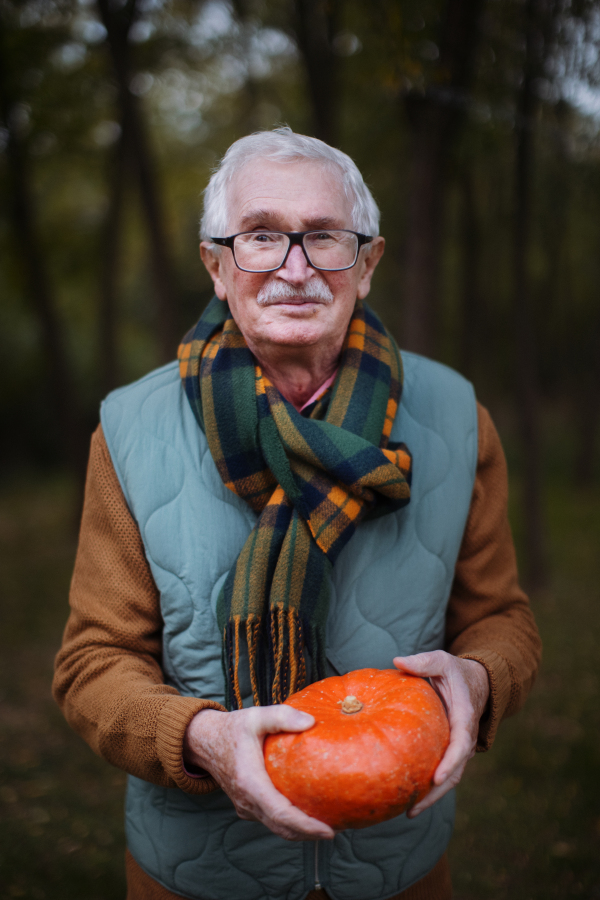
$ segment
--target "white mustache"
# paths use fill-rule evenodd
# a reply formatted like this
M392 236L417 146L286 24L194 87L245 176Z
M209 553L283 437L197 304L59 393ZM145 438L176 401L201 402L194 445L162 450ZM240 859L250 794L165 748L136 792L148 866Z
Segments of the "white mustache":
M325 304L333 303L334 295L326 282L312 278L307 283L301 286L294 286L285 281L275 280L265 283L257 295L257 303L261 306L267 306L283 301L316 301Z

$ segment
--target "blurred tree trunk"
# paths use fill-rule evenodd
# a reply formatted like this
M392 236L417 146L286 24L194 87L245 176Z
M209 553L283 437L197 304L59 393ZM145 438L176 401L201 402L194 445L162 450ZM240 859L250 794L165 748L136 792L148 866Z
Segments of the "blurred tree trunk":
M534 158L533 130L538 101L534 88L535 79L541 76L543 69L543 47L542 16L544 0L527 0L525 11L525 54L522 82L518 93L515 132L516 143L515 158L515 188L513 234L513 303L515 346L515 400L518 417L523 463L523 514L526 561L526 577L530 586L536 588L542 587L546 580L542 502L541 442L539 415L539 392L537 374L537 353L534 330L534 313L528 263L530 247L532 214L531 201Z
M560 306L560 300L564 287L561 283L561 272L564 266L565 250L568 245L568 230L572 180L565 175L571 162L567 136L572 129L571 120L572 110L567 102L561 100L554 106L554 114L556 118L556 125L549 136L556 164L560 170L545 189L551 191L552 201L552 215L544 222L546 266L546 275L542 289L542 300L545 322L550 323ZM552 338L548 335L543 342L547 347L551 342Z
M333 50L333 41L336 31L339 8L339 0L295 0L295 32L304 64L314 123L314 134L320 139L333 146L337 144L338 130L338 108L337 59Z
M137 12L137 0L127 0L122 4L114 4L109 0L97 0L100 17L107 31L107 39L117 83L122 129L130 134L135 169L139 184L142 207L150 241L150 261L157 301L157 337L161 361L166 362L174 358L179 340L177 316L177 292L168 246L164 215L160 199L157 176L151 154L138 99L130 90L131 68L131 49L129 33Z
M110 156L108 170L109 192L108 205L101 243L101 268L100 291L99 326L100 375L101 391L103 396L119 384L120 378L117 319L117 291L119 260L119 254L122 238L122 218L127 177L131 162L131 148L129 132L124 127Z
M480 332L481 309L482 299L480 287L481 269L481 241L476 207L474 178L471 167L467 165L459 175L461 202L462 299L460 345L460 370L468 378L473 378Z
M57 313L53 290L37 225L35 205L27 152L15 123L16 103L10 92L1 58L4 39L0 22L0 95L1 113L8 136L6 148L10 197L9 212L30 304L39 322L42 338L41 356L46 361L41 370L40 390L48 393L48 403L53 412L58 434L58 444L64 460L82 484L84 479L89 435L84 427L75 386L75 379L68 356L64 331Z
M259 112L259 101L260 93L259 84L250 67L249 66L240 97L239 110L237 117L241 132L246 135L261 129L261 124ZM242 52L247 61L250 57L250 53L252 10L251 0L232 0L233 8L242 28Z
M484 0L446 0L439 46L439 56L432 83L424 93L413 89L404 94L403 103L411 137L410 164L408 176L408 228L404 256L404 319L401 342L408 349L428 355L435 355L437 342L436 327L439 311L439 280L445 200L446 170L454 139L464 115L468 91L472 80L479 33L479 20Z
M589 351L590 366L584 375L582 381L577 387L576 407L578 414L578 437L577 453L575 463L575 475L576 483L582 487L589 487L593 484L598 433L600 426L600 355L598 351L600 344L600 308L596 302L595 321L590 329L589 344Z

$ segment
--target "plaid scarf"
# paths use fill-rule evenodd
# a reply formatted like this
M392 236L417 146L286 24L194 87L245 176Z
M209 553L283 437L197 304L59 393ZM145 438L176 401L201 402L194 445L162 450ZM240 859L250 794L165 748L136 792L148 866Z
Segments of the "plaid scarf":
M329 603L329 577L333 564L365 515L378 516L405 506L410 500L411 455L405 446L388 442L402 387L402 364L396 344L374 313L364 304L357 305L347 333L335 382L305 418L279 393L253 357L225 302L214 297L193 329L184 338L178 350L181 377L188 398L224 484L258 513L258 520L220 590L216 615L223 640L223 659L228 709L242 708L239 673L242 642L246 640L251 688L255 705L279 703L304 686L306 678L304 647L311 656L315 680L326 677L325 628Z

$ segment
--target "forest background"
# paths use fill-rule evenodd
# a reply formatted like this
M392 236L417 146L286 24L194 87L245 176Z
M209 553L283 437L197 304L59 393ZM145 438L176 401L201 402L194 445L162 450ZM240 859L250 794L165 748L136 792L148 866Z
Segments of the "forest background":
M504 725L491 753L472 760L459 791L459 814L450 853L457 899L600 897L600 768L598 683L600 490L598 441L600 398L600 4L586 0L129 0L0 0L0 292L0 897L108 899L123 896L122 774L96 758L63 722L48 693L53 659L64 624L87 450L102 395L174 356L179 337L195 322L212 291L198 258L197 230L202 193L215 163L233 140L251 131L284 123L340 147L355 159L380 205L387 248L369 299L403 347L438 358L469 377L500 428L511 470L511 516L523 573L546 645L542 672L525 711Z

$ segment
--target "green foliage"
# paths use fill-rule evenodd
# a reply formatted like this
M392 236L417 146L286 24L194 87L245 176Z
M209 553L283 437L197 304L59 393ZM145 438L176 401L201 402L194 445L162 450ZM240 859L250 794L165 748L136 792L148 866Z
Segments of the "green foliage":
M93 424L101 392L99 326L101 307L102 246L120 117L106 36L94 3L75 0L3 0L1 8L6 89L13 101L12 124L26 152L36 221L85 421ZM133 92L139 97L146 120L177 278L177 329L190 327L210 293L210 283L197 258L197 227L201 196L212 166L232 141L250 130L284 122L310 134L312 124L303 71L295 41L293 4L253 0L192 2L165 0L143 5L132 30ZM471 373L485 395L499 401L512 390L512 236L515 102L523 65L524 4L486 4L482 21L474 84L468 96L447 98L464 109L459 144L448 160L450 174L440 317L442 325L441 358L461 369L465 333L478 350ZM572 410L592 364L599 325L596 293L599 228L598 127L559 95L574 95L598 77L589 38L594 4L558 4L546 32L548 66L539 88L542 98L535 127L537 151L533 241L529 263L534 284L541 384L544 395ZM425 91L443 82L437 63L445 4L441 0L363 3L347 0L338 4L338 30L332 43L338 66L339 145L356 159L379 201L388 248L373 287L371 301L402 341L402 281L410 143L402 102L407 91ZM31 429L28 418L44 423L51 416L49 399L39 388L43 335L24 282L27 264L15 242L7 206L0 216L0 285L3 296L0 366L0 409L14 457L56 458L52 428ZM117 343L120 381L133 380L157 363L159 342L156 303L150 271L147 231L134 178L128 178L117 262ZM473 179L479 252L475 273L479 305L476 321L464 313L465 280L461 180L466 173ZM0 155L0 188L7 193L10 178L6 153Z

